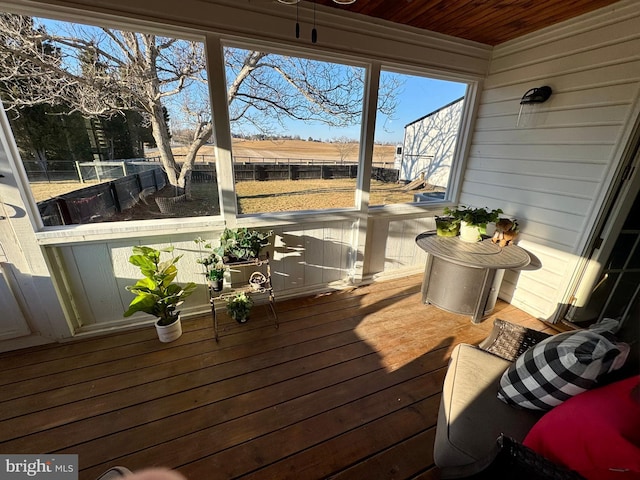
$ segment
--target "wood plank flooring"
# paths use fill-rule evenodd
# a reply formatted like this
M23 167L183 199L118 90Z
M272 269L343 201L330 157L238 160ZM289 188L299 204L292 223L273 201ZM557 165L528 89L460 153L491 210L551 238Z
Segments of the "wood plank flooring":
M249 322L239 326L222 314L220 343L215 344L210 315L182 322L185 333L176 343L160 344L152 327L64 344L0 354L0 453L78 453L81 479L91 480L115 464L135 470L155 465L176 468L190 479L430 479L439 477L431 456L443 377L452 347L459 342L477 343L485 337L497 317L546 331L551 328L500 300L492 316L475 326L467 316L451 314L420 303L420 275L397 280L381 282L351 290L278 302L279 328L275 328L265 306L255 307Z

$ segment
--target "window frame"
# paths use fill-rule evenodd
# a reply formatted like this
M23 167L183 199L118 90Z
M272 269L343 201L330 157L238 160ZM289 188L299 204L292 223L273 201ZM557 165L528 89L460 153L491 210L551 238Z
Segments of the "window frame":
M201 27L186 28L159 22L152 22L123 17L115 18L88 12L81 16L71 13L50 12L34 8L28 15L137 31L164 31L163 35L171 35L203 42L207 59L207 73L214 124L213 133L221 158L217 174L221 215L206 217L182 217L178 219L158 219L51 227L44 227L30 191L23 191L38 243L42 245L64 244L109 238L121 238L157 235L175 227L176 220L180 223L182 232L196 232L218 226L284 224L312 219L316 221L329 221L353 215L391 216L439 213L444 206L456 204L460 194L466 160L471 144L471 133L478 106L481 77L473 73L461 73L414 64L390 62L362 54L338 52L322 46L301 46L280 38L276 41ZM231 135L226 104L226 89L216 89L212 86L219 84L226 85L224 73L223 44L243 48L254 47L285 55L302 55L306 57L336 61L365 68L365 86L360 138L359 169L354 207L322 210L237 215L231 148ZM377 106L377 87L381 69L466 83L465 101L447 195L443 201L369 206L370 177L375 127L375 111L371 113L371 105ZM14 165L16 176L24 182L26 177L20 162L16 161ZM5 137L14 142L11 131L3 128ZM218 107L224 103L224 110Z
M292 47L269 41L260 41L234 36L224 36L212 35L210 39L214 45L209 45L212 51L216 50L216 61L220 55L222 66L222 72L216 70L216 74L222 73L222 77L216 80L226 86L226 74L224 66L224 47L250 50L267 51L276 55L297 56L312 60L338 63L363 69L365 78L361 119L361 130L359 142L358 169L358 177L356 181L356 191L354 195L354 203L352 207L284 212L265 212L242 214L237 213L237 197L235 193L235 180L233 168L233 154L229 154L231 166L225 165L225 171L230 168L231 175L227 175L223 178L218 177L219 186L226 192L234 192L233 198L218 196L225 205L220 207L225 213L225 219L233 223L239 222L243 223L250 222L255 225L260 218L268 215L270 219L287 223L298 218L312 217L319 220L336 216L343 217L345 213L356 213L362 209L359 205L360 180L362 176L363 143L362 141L366 114L365 107L368 102L372 62L367 62L350 55L338 54L333 54L315 49L302 47ZM214 112L224 110L224 114L219 119L214 115L214 134L217 148L218 142L216 127L221 126L218 120L226 122L226 127L221 128L221 134L225 136L223 143L232 151L231 129L225 89L224 102L220 95L216 96L212 107ZM226 160L227 151L220 152ZM211 99L215 98L212 92ZM215 82L210 82L210 86Z

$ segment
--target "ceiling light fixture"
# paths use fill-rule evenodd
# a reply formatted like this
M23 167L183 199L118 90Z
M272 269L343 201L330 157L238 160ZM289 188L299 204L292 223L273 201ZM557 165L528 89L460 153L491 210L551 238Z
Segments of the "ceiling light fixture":
M300 0L277 0L277 2L288 5L296 5L296 19L295 34L296 38L300 38L300 28L298 6ZM313 0L313 26L311 34L311 39L312 43L316 44L318 37L316 26L316 0ZM334 3L342 5L347 5L355 3L356 0L333 0Z

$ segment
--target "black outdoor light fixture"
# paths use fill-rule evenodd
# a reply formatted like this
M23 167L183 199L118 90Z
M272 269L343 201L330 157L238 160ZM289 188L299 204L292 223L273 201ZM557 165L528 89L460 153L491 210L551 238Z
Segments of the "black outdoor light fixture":
M520 120L522 113L524 105L533 105L543 103L549 99L552 93L552 88L549 86L542 86L540 87L532 88L525 92L520 101L520 108L517 121L516 126L520 126Z
M276 0L280 3L290 5L296 5L296 21L295 34L296 38L300 38L300 27L298 13L298 5L301 0ZM315 23L315 5L316 3L315 0L313 2L313 26L311 36L311 40L314 45L317 41L317 31ZM334 3L342 5L347 5L355 3L356 0L333 0Z
M541 87L533 88L527 91L523 96L519 104L527 104L542 103L546 101L551 95L552 91L551 87L547 86L543 86Z

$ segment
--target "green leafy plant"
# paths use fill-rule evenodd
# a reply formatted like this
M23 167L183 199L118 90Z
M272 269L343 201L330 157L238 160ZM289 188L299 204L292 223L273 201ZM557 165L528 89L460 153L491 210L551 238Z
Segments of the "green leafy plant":
M244 292L240 292L227 300L227 313L235 320L239 323L245 323L247 320L253 304L251 297Z
M169 260L161 261L161 252L172 253L175 247L169 247L159 250L144 246L133 246L133 253L129 258L130 263L140 268L144 278L138 280L136 284L125 288L137 296L130 303L128 310L124 312L124 316L128 317L137 312L142 312L158 317L158 324L164 326L169 325L176 321L180 312L175 310L185 299L194 292L197 287L196 283L190 282L183 287L173 282L178 272L176 264L183 255L173 256Z
M453 237L458 235L460 227L460 219L456 218L453 216L436 216L435 218L437 233L438 236L449 237Z
M257 258L261 249L269 244L269 238L273 235L273 231L261 232L245 228L231 229L225 228L220 237L220 245L216 248L214 248L214 252L224 259L225 262L234 262Z
M214 248L211 243L204 240L200 237L199 237L194 240L196 244L209 251L210 253L196 260L196 262L203 265L205 269L205 274L208 280L214 281L223 279L226 268L224 265L223 259L219 254L214 251Z
M500 209L489 210L486 208L471 208L467 207L463 208L459 207L455 210L445 207L444 209L444 213L467 223L468 225L482 227L486 228L487 223L495 222L499 219L499 215L504 212Z

